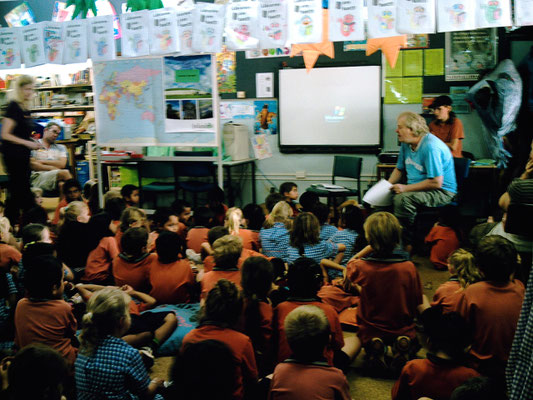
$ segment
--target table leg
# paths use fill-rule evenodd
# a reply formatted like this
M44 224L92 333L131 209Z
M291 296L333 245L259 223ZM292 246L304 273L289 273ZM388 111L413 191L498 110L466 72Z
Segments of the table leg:
M228 183L228 202L231 208L232 207L234 206L234 196L232 183L231 172L231 166L227 166L226 171Z
M252 200L253 204L257 204L256 197L256 168L255 161L251 161L250 166L251 164L251 168L252 178L251 177L252 184Z

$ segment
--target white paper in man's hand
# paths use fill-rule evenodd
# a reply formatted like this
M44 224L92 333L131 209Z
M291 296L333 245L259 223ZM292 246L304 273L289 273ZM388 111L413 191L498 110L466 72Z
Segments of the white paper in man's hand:
M367 191L363 198L363 201L373 206L388 206L392 204L392 200L393 194L391 190L392 184L386 180L382 179L376 184Z

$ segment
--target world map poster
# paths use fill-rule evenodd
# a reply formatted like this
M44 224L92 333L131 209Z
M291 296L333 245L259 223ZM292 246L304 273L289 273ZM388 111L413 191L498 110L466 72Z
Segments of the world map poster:
M130 145L146 146L159 144L157 138L165 131L164 95L163 84L164 75L163 70L163 63L161 58L150 58L142 59L138 58L133 60L117 60L105 62L94 63L94 83L97 144L101 146L111 146Z

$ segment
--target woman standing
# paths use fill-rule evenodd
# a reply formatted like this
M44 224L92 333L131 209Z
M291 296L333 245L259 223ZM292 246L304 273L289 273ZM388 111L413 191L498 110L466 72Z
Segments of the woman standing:
M458 119L452 109L452 99L448 96L438 96L430 106L433 110L436 119L429 124L429 131L445 142L452 152L453 157L458 158L462 158L462 141L464 138L464 132L463 125L460 119Z
M23 74L15 81L13 90L3 116L1 134L3 159L9 178L9 196L6 213L12 224L18 223L19 209L25 210L31 208L34 202L33 195L30 189L30 157L31 151L43 147L40 143L32 139L33 124L28 107L34 93L34 81L32 77Z

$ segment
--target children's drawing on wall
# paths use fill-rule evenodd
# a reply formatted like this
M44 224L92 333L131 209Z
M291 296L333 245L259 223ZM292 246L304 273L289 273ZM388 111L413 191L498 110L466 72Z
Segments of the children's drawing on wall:
M254 126L254 134L271 134L273 135L278 133L278 125L277 102L276 100L269 100L267 101L255 101L254 103L256 116Z
M398 0L397 14L397 30L401 33L414 34L433 33L435 30L435 2L414 2L410 0Z
M368 4L368 36L371 38L379 38L399 35L396 29L397 19L397 11L395 6L386 1L375 1Z
M319 43L322 39L322 4L321 0L290 0L288 8L289 34L289 41L294 44L303 43Z
M475 2L470 0L440 0L437 4L437 14L438 28L439 32L443 32L463 30L475 29Z
M331 7L329 7L329 41L345 41L362 40L365 38L364 33L364 25L362 12L363 8L363 0L336 0L331 2Z
M479 5L477 12L477 27L490 27L511 26L511 5L509 1L487 0L480 0L478 5Z

